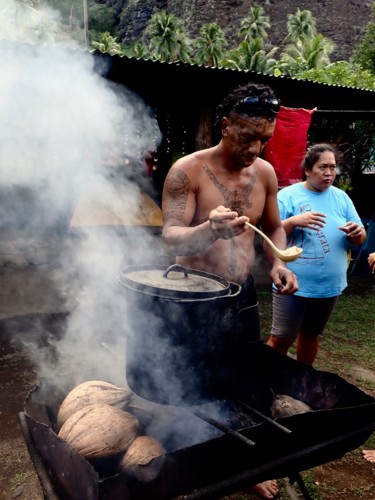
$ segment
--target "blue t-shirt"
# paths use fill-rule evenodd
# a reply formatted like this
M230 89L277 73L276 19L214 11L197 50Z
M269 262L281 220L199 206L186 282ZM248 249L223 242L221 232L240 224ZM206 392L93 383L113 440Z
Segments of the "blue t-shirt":
M278 202L281 220L308 212L319 212L326 215L324 227L318 231L307 228L297 228L287 237L288 247L292 246L303 247L303 252L297 260L287 263L287 267L295 273L298 279L299 289L295 295L313 298L321 298L339 296L347 286L347 238L346 233L337 228L351 221L363 225L351 199L345 192L333 186L323 192L314 192L306 188L301 182L281 189L278 194Z

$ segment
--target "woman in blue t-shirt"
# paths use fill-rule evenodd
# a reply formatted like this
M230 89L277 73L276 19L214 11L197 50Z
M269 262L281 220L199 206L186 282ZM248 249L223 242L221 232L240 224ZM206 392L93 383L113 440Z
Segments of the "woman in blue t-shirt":
M298 360L312 365L316 357L319 344L319 337L323 332L326 324L341 293L347 286L347 254L348 242L353 245L360 245L366 240L366 232L352 201L345 192L333 186L336 175L336 167L337 151L328 144L316 144L308 150L302 163L303 173L302 181L281 189L278 194L278 201L281 219L288 238L288 246L302 247L303 251L300 257L286 266L298 277L299 290L293 295L282 295L273 290L273 320L270 339L266 343L285 355L297 338L296 352Z

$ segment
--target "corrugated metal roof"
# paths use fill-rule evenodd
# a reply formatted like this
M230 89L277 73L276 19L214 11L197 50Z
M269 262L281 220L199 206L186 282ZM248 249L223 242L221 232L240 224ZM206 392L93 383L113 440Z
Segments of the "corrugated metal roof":
M97 53L93 55L96 61L96 67L101 74L113 80L126 85L134 90L152 104L175 103L190 105L189 103L210 105L216 103L234 86L251 81L264 83L273 87L280 98L284 106L311 109L317 106L318 112L334 113L339 112L354 113L359 115L372 116L375 111L375 91L343 86L320 83L283 76L266 75L258 72L194 65L178 62L172 63L133 58L114 56Z

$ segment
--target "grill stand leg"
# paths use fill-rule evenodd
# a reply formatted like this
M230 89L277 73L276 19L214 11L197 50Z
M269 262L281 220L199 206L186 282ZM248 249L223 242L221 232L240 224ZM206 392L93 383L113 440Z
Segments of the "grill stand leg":
M295 481L297 483L305 500L312 500L312 498L309 493L300 474L298 473L291 477L289 477L289 481L292 486Z

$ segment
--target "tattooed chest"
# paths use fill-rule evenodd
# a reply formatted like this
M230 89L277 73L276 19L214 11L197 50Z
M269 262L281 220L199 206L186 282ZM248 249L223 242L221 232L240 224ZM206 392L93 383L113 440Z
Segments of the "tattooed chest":
M253 190L256 180L256 174L253 174L248 182L243 189L229 189L217 179L208 166L203 166L204 169L211 181L214 186L217 190L223 197L223 205L238 213L240 216L244 214L246 210L249 210L253 205L251 198L251 193Z

